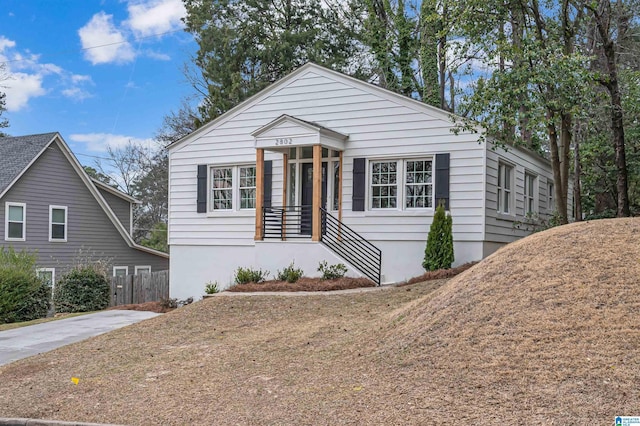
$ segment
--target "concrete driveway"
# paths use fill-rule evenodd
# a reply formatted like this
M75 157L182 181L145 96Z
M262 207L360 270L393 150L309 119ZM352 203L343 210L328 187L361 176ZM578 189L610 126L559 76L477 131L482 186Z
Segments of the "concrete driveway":
M52 321L40 324L3 331L0 331L0 366L14 361L48 351L126 326L159 315L152 312L125 310L112 310Z

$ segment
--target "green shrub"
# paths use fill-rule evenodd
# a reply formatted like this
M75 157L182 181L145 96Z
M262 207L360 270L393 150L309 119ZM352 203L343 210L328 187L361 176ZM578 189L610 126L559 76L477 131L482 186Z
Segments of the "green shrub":
M105 276L92 267L80 267L72 270L61 278L56 284L56 288L54 296L54 304L56 312L85 312L105 309L109 305L110 295L110 286Z
M454 261L454 254L452 230L452 220L451 215L446 215L444 205L441 201L437 208L429 231L424 260L422 265L426 271L431 271L441 269L449 269Z
M276 279L280 281L285 281L290 283L294 283L298 281L303 275L303 270L299 268L295 268L293 260L290 265L286 267L281 271L277 271Z
M238 267L234 279L235 283L240 284L244 284L252 282L259 283L263 281L267 278L270 273L269 271L264 271L260 269L255 270L251 268L246 268Z
M206 284L205 289L205 293L208 294L214 294L220 292L217 281L213 281Z
M0 247L0 269L5 269L20 270L29 273L35 274L36 261L37 257L35 254L25 251L16 252L13 247Z
M4 267L0 267L0 323L21 322L46 317L51 301L51 287L43 280L37 277L34 272L25 271L19 268L15 269Z
M344 277L347 271L347 267L341 263L329 265L327 261L323 261L319 263L318 271L322 273L322 279L325 280L336 279Z

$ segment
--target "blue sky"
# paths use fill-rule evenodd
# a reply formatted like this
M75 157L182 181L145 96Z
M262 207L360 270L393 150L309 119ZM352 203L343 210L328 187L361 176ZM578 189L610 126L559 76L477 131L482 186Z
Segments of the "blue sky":
M180 20L185 14L181 0L3 0L0 15L0 62L5 64L5 80L0 81L0 90L7 95L5 116L11 125L4 131L14 136L55 131L59 132L83 164L92 165L95 157L103 157L108 146L119 147L129 140L146 145L162 123L162 118L173 110L178 110L183 99L195 93L182 73L184 65L195 54L197 46L191 35L182 31L183 25Z

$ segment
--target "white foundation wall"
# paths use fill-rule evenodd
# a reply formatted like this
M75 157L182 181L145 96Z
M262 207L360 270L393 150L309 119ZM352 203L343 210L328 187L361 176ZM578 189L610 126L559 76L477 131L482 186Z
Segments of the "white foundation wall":
M314 277L321 275L317 270L320 262L325 260L329 264L344 263L348 268L347 275L357 277L363 275L322 244L309 241L292 242L270 241L257 241L254 246L199 246L175 245L171 247L170 270L170 294L172 298L185 299L189 297L200 298L204 293L205 285L210 282L217 281L219 289L225 289L232 285L236 268L241 267L268 270L270 278L293 261L296 267L303 270L305 276ZM401 242L373 241L374 245L382 250L382 283L397 283L421 275L424 271L422 264L426 242L408 241ZM483 258L483 242L454 241L455 266Z
M310 277L321 276L317 270L320 262L326 260L329 264L344 263L348 268L347 276L357 277L362 275L347 263L321 244L308 241L293 242L267 241L259 241L253 246L189 246L177 245L171 246L170 271L170 298L185 299L189 297L200 298L204 293L204 289L207 283L217 281L218 285L221 290L228 288L233 284L235 272L238 267L260 269L269 271L269 280L293 261L296 267L304 270L304 275Z

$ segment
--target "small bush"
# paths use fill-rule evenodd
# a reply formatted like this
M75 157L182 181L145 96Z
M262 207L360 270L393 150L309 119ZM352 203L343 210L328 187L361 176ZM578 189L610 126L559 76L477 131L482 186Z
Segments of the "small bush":
M178 307L178 299L176 298L161 298L160 303L161 307L167 309L174 309Z
M110 287L105 276L92 267L81 267L72 270L66 274L57 282L54 297L54 304L56 312L85 312L105 309L109 305L110 295Z
M206 284L205 289L205 293L208 294L215 294L219 292L220 291L218 285L217 281L213 281Z
M240 284L244 284L252 282L259 283L265 280L269 276L270 272L259 269L255 270L251 268L246 268L238 267L234 279L235 283Z
M340 263L331 265L329 265L327 261L323 261L319 263L318 271L322 273L322 279L325 280L338 279L343 277L347 272L347 268L344 264Z
M425 270L430 271L441 269L449 269L454 261L454 254L452 228L452 220L451 215L446 215L444 205L441 201L437 208L429 231L424 260L422 264Z
M294 283L298 281L303 275L303 270L299 268L295 268L293 260L290 265L281 271L277 271L276 279L280 281L285 281L289 283Z
M37 277L34 272L30 272L20 269L13 269L5 267L0 268L0 323L6 323L28 321L35 319L46 317L51 301L51 287L43 280Z

